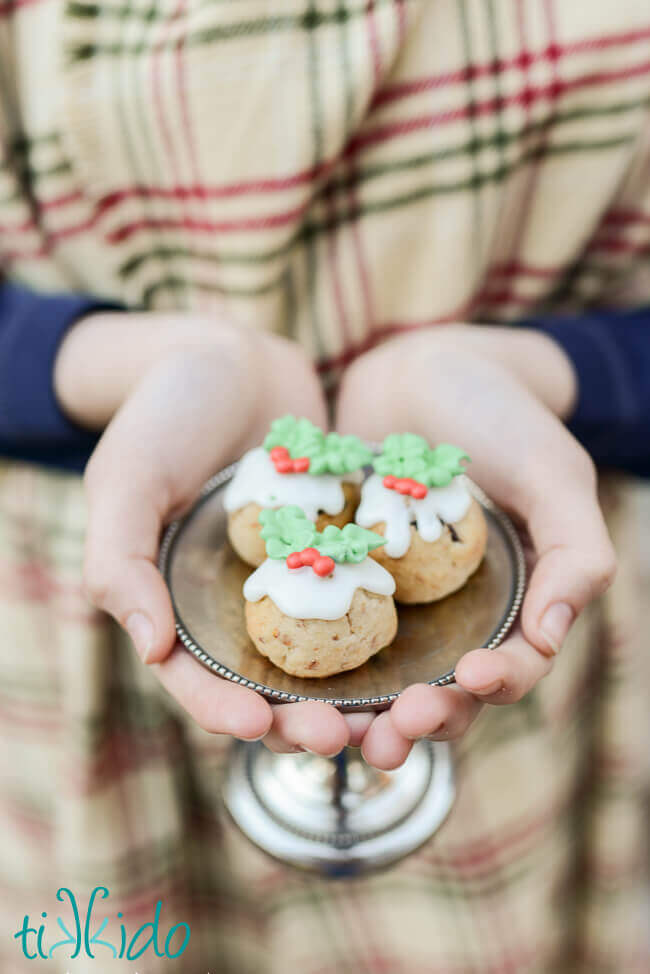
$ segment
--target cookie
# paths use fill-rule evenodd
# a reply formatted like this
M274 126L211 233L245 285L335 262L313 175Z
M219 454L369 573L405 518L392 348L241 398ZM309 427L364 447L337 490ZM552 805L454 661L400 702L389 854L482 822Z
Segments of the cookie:
M227 520L227 529L228 537L233 548L242 560L254 567L260 565L266 557L265 544L260 535L261 528L258 519L262 507L255 503L250 503L228 515ZM317 513L316 527L320 532L329 524L341 527L352 521L360 498L360 489L357 484L350 482L343 482L341 486L344 498L344 507L338 514L332 515L323 512Z
M370 554L391 573L396 583L395 600L404 603L427 603L443 598L462 587L479 566L484 556L487 542L487 523L480 505L472 498L469 510L461 520L452 525L445 525L441 535L435 542L424 541L414 525L410 526L411 540L406 554L398 558L394 558L387 554L385 548L379 548ZM386 526L384 522L372 526L374 532L384 535Z
M297 619L283 614L267 595L258 602L246 602L245 610L247 630L258 651L286 673L303 678L327 677L357 667L392 642L397 630L397 614L392 596L374 594L357 588L348 612L337 620Z
M392 573L396 583L395 600L406 603L426 603L442 598L460 588L478 567L484 555L487 541L487 527L482 510L471 494L462 463L470 459L460 448L449 444L440 444L432 450L424 439L414 434L391 434L384 441L381 454L373 460L374 473L364 482L355 519L358 524L384 536L387 543L372 555Z
M277 509L284 506L299 506L321 530L328 524L340 526L352 520L359 498L359 487L363 478L362 468L370 463L372 452L356 437L324 432L305 418L298 419L289 415L274 421L262 445L247 452L242 458L224 492L223 501L228 518L228 533L233 547L243 560L256 567L264 559L264 551L257 535L256 517L261 509Z
M264 509L259 516L267 558L246 580L243 587L247 631L258 651L287 673L295 676L321 678L357 667L392 641L397 631L397 616L392 596L395 590L395 583L390 573L368 555L386 542L381 536L349 522L341 528L330 523L321 533L298 506L286 506L278 510Z

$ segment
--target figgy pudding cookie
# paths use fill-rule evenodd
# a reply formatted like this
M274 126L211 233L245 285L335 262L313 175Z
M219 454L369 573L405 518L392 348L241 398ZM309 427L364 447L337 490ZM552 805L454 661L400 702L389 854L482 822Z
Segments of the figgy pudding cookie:
M331 524L320 534L299 507L287 506L276 511L262 510L260 517L268 558L248 578L243 586L247 630L258 651L286 673L300 677L325 677L357 667L392 641L397 631L397 616L392 596L396 586L393 578L378 562L368 557L368 552L386 543L385 538L349 523L341 529Z
M308 420L288 415L274 421L263 445L245 454L224 494L224 506L228 516L228 535L234 549L244 561L254 566L261 564L267 557L258 519L261 510L289 505L299 506L320 531L330 523L340 527L352 520L359 501L362 467L370 463L373 454L356 436L340 436L335 433L326 434Z
M462 450L449 444L441 444L432 450L422 437L407 433L388 436L384 441L382 453L373 462L375 473L363 484L361 502L354 517L358 524L385 536L386 544L371 555L389 570L396 582L395 600L405 603L423 603L438 600L460 588L481 563L487 543L487 526L481 507L471 495L462 476L464 470L461 461L470 459Z

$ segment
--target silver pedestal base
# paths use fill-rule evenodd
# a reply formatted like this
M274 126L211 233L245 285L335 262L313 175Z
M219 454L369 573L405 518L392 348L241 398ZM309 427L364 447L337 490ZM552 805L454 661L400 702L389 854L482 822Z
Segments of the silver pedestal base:
M233 819L252 842L269 854L296 867L313 870L329 876L348 876L384 867L408 855L428 840L444 820L454 800L453 766L449 744L417 742L403 766L392 772L381 772L366 765L358 751L348 748L333 760L309 754L274 755L261 744L234 743L224 788L224 801Z

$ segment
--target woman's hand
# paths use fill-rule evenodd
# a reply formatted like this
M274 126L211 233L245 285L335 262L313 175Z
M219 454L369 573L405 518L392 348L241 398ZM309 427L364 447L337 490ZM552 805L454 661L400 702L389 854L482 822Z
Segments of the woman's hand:
M314 702L272 707L255 692L214 676L177 644L170 596L156 565L161 528L188 508L210 475L261 441L272 419L290 410L323 426L327 420L319 381L301 349L289 341L211 318L191 315L102 313L80 320L62 343L55 369L55 389L61 405L71 418L89 429L106 428L85 472L88 512L84 583L90 601L113 616L129 633L139 653L167 689L204 729L251 740L265 736L271 748L285 750L305 748L324 754L338 753L348 740L350 732L341 714L329 705Z
M444 326L392 340L357 360L344 376L338 407L338 428L375 441L394 431L413 431L434 442L452 442L464 448L471 457L470 475L497 504L512 512L526 527L533 549L533 567L518 627L497 650L476 649L466 654L456 666L456 684L444 688L418 684L405 690L389 711L377 716L362 740L365 760L383 769L395 768L407 758L413 740L423 736L444 741L462 736L484 703L501 704L517 701L549 672L575 617L612 582L617 563L597 500L595 471L592 461L558 419L569 414L575 397L575 378L570 363L556 343L535 331L477 326Z

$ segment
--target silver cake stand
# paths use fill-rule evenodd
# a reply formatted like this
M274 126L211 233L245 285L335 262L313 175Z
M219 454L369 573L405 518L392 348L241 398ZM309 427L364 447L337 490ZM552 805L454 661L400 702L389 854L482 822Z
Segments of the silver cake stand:
M158 563L172 595L178 636L183 646L216 675L253 689L276 704L313 699L329 702L343 712L386 710L406 687L419 681L443 686L454 682L454 666L465 652L478 647L494 648L502 641L516 618L525 589L524 552L512 522L466 477L468 486L485 511L489 538L483 564L459 592L428 606L398 606L399 628L394 642L357 669L324 679L301 679L287 675L258 653L246 633L242 587L250 569L235 555L227 539L222 490L237 468L235 463L212 477L187 515L169 525L162 540ZM223 793L225 804L235 822L256 845L282 861L329 875L351 875L393 863L425 843L443 822L454 801L453 761L449 744L417 742L403 766L392 772L381 772L366 765L357 749L347 748L333 760L309 754L275 755L262 745L235 741L232 748Z

